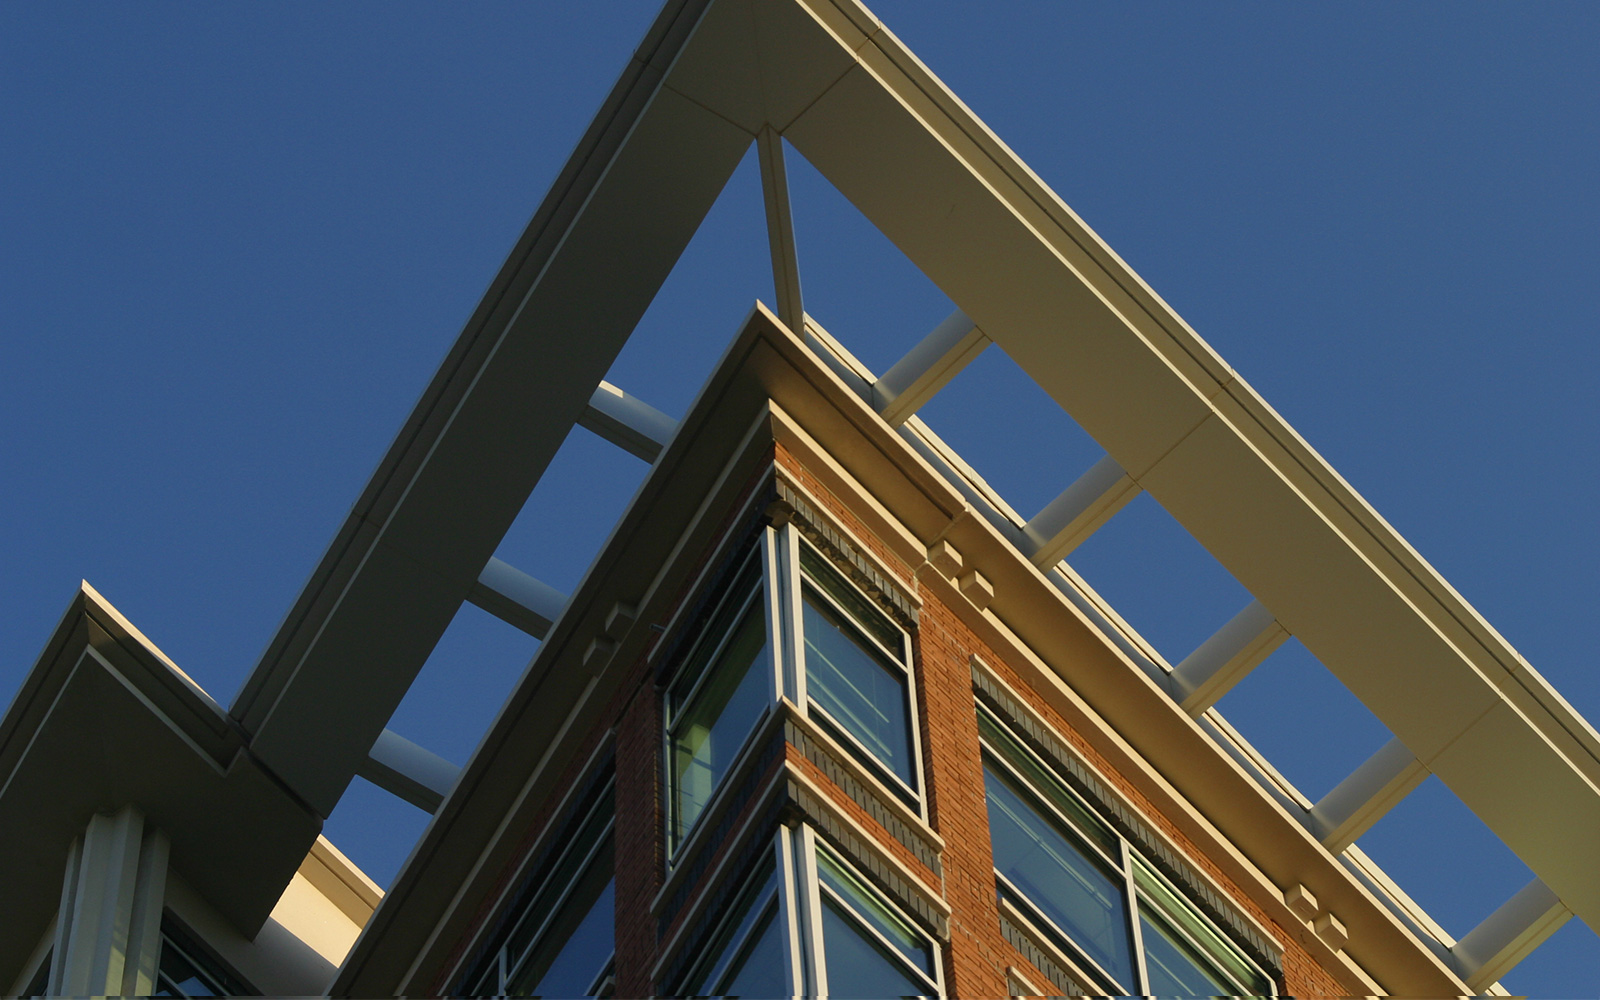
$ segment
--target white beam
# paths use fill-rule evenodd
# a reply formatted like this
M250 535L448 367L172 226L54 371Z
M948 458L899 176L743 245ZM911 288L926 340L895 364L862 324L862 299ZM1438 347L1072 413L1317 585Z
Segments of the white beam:
M677 421L606 381L601 381L592 395L584 412L578 419L578 424L643 460L653 463L677 430Z
M1213 704L1288 638L1288 634L1264 605L1254 600L1175 667L1170 679L1173 696L1188 715L1197 717Z
M1573 915L1551 889L1536 877L1485 919L1451 949L1460 966L1463 979L1472 990L1481 991L1497 981L1564 924Z
M429 813L435 813L454 785L460 773L459 767L386 728L378 738L358 773L374 784Z
M1105 455L1023 526L1024 537L1034 548L1029 558L1040 568L1052 567L1138 495L1140 488L1111 456Z
M471 603L535 637L542 639L565 607L567 595L492 556L467 597Z
M804 316L796 244L781 136L768 124L758 134L757 141L777 304L778 317L794 333L804 336Z
M1309 812L1312 826L1326 848L1337 855L1356 840L1427 777L1428 770L1399 738L1394 737L1318 801Z
M877 381L872 388L873 405L891 426L899 426L941 389L991 342L962 311L956 310L942 322Z

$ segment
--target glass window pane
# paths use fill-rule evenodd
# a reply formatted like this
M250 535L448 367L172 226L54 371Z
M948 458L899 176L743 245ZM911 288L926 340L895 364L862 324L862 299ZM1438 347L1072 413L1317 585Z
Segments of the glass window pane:
M903 633L879 608L863 596L860 591L848 583L830 563L808 545L802 544L800 548L802 568L805 574L858 622L865 631L879 642L898 659L903 657Z
M727 915L691 971L684 978L683 988L678 993L700 996L713 995L718 980L727 980L740 965L742 954L764 931L764 921L776 911L777 874L769 862L753 874L746 885L726 908ZM742 952L738 958L728 958L729 952ZM751 930L760 927L759 934Z
M508 996L575 997L584 996L596 981L614 949L614 880L609 877L597 896L591 897L574 895L565 903L569 911L556 921L528 963L508 984ZM529 988L537 974L537 983Z
M1028 902L1056 924L1082 951L1097 962L1125 988L1133 983L1131 948L1122 882L1056 824L1046 818L994 768L986 765L985 776L995 868L1024 894Z
M523 904L520 919L503 946L509 967L515 967L534 938L542 932L547 939L555 929L545 929L553 910L561 904L562 896L582 873L589 884L589 893L584 893L582 885L572 890L576 898L591 898L594 891L614 870L614 850L612 838L602 831L612 812L609 790L595 812L584 824L542 881L536 893ZM604 838L591 862L590 850L603 834Z
M1148 989L1154 997L1230 996L1235 991L1202 960L1191 946L1162 922L1141 913L1141 929L1148 979Z
M905 672L857 637L855 630L833 607L807 589L804 598L804 627L807 692L810 698L893 773L914 789L915 778Z
M822 918L825 961L830 995L837 997L899 997L924 995L926 989L908 975L877 941L868 938L843 911L831 896L823 894Z
M723 996L757 998L776 998L790 995L785 969L788 959L783 943L780 924L776 917L776 905L769 905L762 916L762 921L748 941L743 954L733 963L717 994Z
M161 925L162 942L158 965L158 988L171 989L182 995L193 997L214 997L248 995L255 992L247 984L230 973L204 947L173 919L164 914Z
M1016 740L1009 730L995 722L986 712L981 710L977 713L981 738L1018 772L1031 790L1045 799L1073 823L1076 832L1086 836L1111 858L1120 857L1120 838L1097 816L1064 787L1056 775L1041 765L1037 759Z
M817 851L818 873L823 884L835 890L862 919L885 936L906 959L930 977L934 975L932 950L925 937L917 932L887 906L852 874L840 866L826 853Z
M674 823L675 842L680 842L702 811L758 718L770 702L770 652L761 600L753 600L693 698L672 723L671 742L672 779L675 796Z

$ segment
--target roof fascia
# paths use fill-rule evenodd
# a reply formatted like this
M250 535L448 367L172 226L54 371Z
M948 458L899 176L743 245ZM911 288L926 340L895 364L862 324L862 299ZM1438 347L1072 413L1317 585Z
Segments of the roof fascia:
M641 659L651 654L663 634L648 623L665 624L680 609L692 558L724 538L724 518L770 454L772 435L764 426L765 389L750 373L752 355L764 349L761 333L780 327L775 317L758 303L571 598L569 608L543 642L345 962L332 988L335 996L430 992L460 935L468 932L486 898L492 901L528 836L550 818L549 802L567 768L584 753L583 742L602 711ZM597 661L590 656L591 639L607 636L609 612L619 602L637 611L628 632L612 637L616 647Z
M322 821L250 759L242 733L226 712L86 582L82 584L0 724L0 813L19 821L0 827L0 885L6 886L6 906L0 908L0 980L26 956L16 949L33 940L55 911L69 846L93 814L133 803L172 840L174 862L241 932L250 935L260 928L316 837Z

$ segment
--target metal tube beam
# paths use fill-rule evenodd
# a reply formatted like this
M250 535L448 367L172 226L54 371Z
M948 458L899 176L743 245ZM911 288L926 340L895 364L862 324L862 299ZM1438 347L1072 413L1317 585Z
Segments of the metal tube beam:
M1197 717L1213 704L1288 638L1288 634L1267 608L1258 601L1253 601L1174 668L1170 681L1173 696L1188 715Z
M435 813L455 784L461 769L445 759L385 728L379 736L358 773L377 786L430 813Z
M577 423L613 444L652 464L676 432L677 421L606 381L601 381Z
M1023 528L1025 542L1034 546L1029 558L1040 568L1054 566L1139 494L1140 488L1110 455L1103 457L1030 520Z
M1394 737L1314 805L1309 815L1313 829L1328 851L1338 854L1356 840L1427 777L1428 770L1399 738Z
M468 595L470 602L506 622L542 640L567 603L567 595L492 556Z
M957 309L876 381L872 389L873 405L891 426L900 426L990 344L989 338L961 311Z
M797 251L781 136L768 124L759 131L757 143L779 320L797 335L804 336L804 319Z
M1573 915L1551 889L1536 877L1486 918L1451 949L1467 985L1475 991L1482 991L1498 980L1562 926Z

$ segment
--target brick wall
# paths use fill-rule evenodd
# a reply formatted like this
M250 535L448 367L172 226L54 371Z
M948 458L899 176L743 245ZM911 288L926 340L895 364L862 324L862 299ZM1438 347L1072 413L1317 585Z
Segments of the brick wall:
M1297 943L1303 928L1283 928L1271 920L1262 907L1192 846L1134 785L1110 766L1090 740L1067 725L1003 658L966 627L957 613L916 582L915 569L900 558L815 477L779 445L774 460L841 527L854 536L908 592L922 602L914 643L915 694L931 825L944 841L940 873L933 873L809 760L789 747L785 760L808 779L878 847L943 896L951 911L944 972L946 991L957 996L1005 996L1008 991L1007 966L1016 967L1041 986L1051 981L1002 935L996 898L970 661L976 653L1108 783L1136 807L1232 900L1270 930L1285 945L1283 989L1292 996L1338 995L1339 982ZM662 887L665 868L661 778L662 703L647 662L640 660L590 734L562 786L584 779L582 764L607 731L615 730L616 792L616 941L619 996L648 996L655 988L648 975L660 957L661 942L650 905ZM543 829L529 831L522 857L543 839Z
M1282 926L1202 853L1125 777L1111 766L1090 740L1067 724L997 651L989 647L929 590L916 587L910 568L789 452L779 446L775 458L791 479L811 493L828 515L850 531L923 602L915 645L918 707L925 771L930 787L930 819L946 844L943 860L946 899L951 907L951 938L946 956L946 986L953 995L1005 995L1007 965L1023 969L1040 985L1049 981L1000 933L970 665L970 655L977 654L1115 789L1137 808L1232 901L1264 926L1284 945L1282 990L1295 996L1337 996L1347 991L1298 943L1304 928Z

